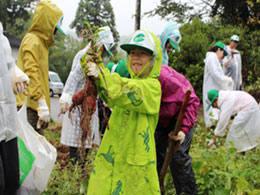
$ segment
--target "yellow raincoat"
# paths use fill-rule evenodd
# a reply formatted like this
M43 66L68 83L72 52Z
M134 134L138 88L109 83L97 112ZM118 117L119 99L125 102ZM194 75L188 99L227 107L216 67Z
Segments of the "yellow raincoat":
M62 12L55 4L48 0L43 0L37 4L34 15L31 27L28 32L24 37L21 44L19 51L17 64L23 72L27 74L30 79L30 83L28 87L29 96L28 97L27 107L28 107L36 111L38 106L37 101L41 96L45 96L48 107L50 108L49 87L48 70L49 72L48 57L49 48L54 42L54 33L55 27L59 20L63 14ZM25 96L22 94L17 96L17 105L22 106L24 102Z
M107 68L103 69L107 85L101 73L99 75L99 80L96 81L100 97L113 108L112 114L109 120L109 127L106 131L100 147L96 156L95 162L89 182L87 195L119 195L123 194L130 195L149 195L160 194L159 183L156 167L156 156L154 134L158 120L161 97L161 88L158 79L160 73L162 61L162 52L159 39L152 34L155 43L156 51L154 59L154 64L152 69L147 77L142 79L135 76L127 60L127 68L131 75L131 79L123 78L117 73L111 74ZM106 95L108 90L109 97Z

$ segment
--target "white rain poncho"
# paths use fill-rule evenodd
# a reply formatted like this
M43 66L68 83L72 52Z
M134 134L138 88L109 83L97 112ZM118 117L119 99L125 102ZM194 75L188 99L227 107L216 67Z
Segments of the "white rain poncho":
M231 141L233 142L235 147L237 148L238 152L249 150L257 146L260 142L260 111L259 107L257 103L253 97L247 93L242 91L219 91L218 104L220 111L220 116L219 121L215 130L214 131L214 135L222 137L225 135L225 129L227 126L231 116L237 114L234 119L230 127L226 140L226 145Z
M206 103L207 93L209 91L212 89L221 90L233 90L233 85L229 86L230 82L232 82L232 79L224 75L224 73L221 65L215 52L207 52L206 57L204 61L205 65L204 71L203 86L203 101L204 115L205 123L206 127L209 127L213 125L216 120L218 120L218 112L217 110L212 108L212 106L207 112L206 109L208 104Z
M16 137L16 135L18 131L17 124L18 126L17 119L18 115L17 114L16 102L11 83L8 70L9 69L13 66L15 66L15 62L12 56L11 55L11 48L9 42L5 36L3 34L3 29L1 23L0 24L0 141L4 140L8 141Z
M240 86L242 85L242 64L240 52L238 50L234 50L234 52L237 54L234 54L233 58L230 62L227 67L224 67L224 74L232 78L234 82L234 86L233 89L236 90L240 90ZM223 64L230 58L230 54L229 56L226 56L223 60ZM229 54L231 51L230 46L227 46L226 48Z
M66 82L61 99L65 97L65 101L69 103L70 106L72 103L72 97L76 92L84 87L85 79L85 77L81 67L80 61L81 57L85 54L87 50L90 46L90 44L88 44L85 48L79 51L74 58L71 70ZM75 108L71 114L72 120L68 117L68 112L66 112L63 119L61 139L61 143L72 147L78 147L80 146L81 134L82 131L80 127L80 121L79 110L76 109ZM93 143L89 143L88 138L86 141L86 148L91 148L93 144L100 145L99 128L98 110L97 108L95 112L92 116L91 123Z

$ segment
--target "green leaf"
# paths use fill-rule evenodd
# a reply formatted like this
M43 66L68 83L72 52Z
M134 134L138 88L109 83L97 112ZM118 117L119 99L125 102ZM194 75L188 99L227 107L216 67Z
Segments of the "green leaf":
M204 161L202 166L200 170L200 172L202 175L208 172L208 165L206 161Z
M236 185L238 190L243 190L243 191L248 187L248 183L246 179L244 177L240 177L237 181L237 185Z
M248 194L251 195L259 195L260 193L260 189L255 189L251 191L247 191Z
M87 21L85 21L85 24L89 27L87 28L91 28L91 26L89 22Z
M231 193L231 191L227 189L223 188L215 188L213 192L214 195L230 195Z
M80 194L86 194L89 180L88 178L86 179L84 179L81 184L80 187Z

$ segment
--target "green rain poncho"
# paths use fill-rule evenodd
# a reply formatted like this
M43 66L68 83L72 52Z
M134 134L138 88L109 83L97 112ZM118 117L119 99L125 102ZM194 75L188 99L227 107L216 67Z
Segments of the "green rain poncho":
M113 110L109 122L109 130L107 129L105 133L100 147L98 151L90 178L87 195L119 195L124 194L129 195L160 194L159 183L156 167L156 153L154 137L155 130L158 120L161 96L161 89L159 81L156 79L159 77L162 60L162 53L159 39L151 33L150 34L154 41L153 45L155 50L152 62L153 66L149 74L146 78L135 77L129 65L129 61L127 59L127 68L130 72L131 78L123 78L117 73L111 74L108 68L103 68L104 73L107 84L107 89L101 72L99 75L99 80L95 81L98 87L99 95Z

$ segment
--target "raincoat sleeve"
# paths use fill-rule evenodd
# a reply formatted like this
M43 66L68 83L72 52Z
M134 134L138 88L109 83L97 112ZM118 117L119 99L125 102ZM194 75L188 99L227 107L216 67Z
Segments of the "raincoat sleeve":
M192 91L190 98L188 102L182 123L181 130L186 134L187 134L194 124L195 122L199 107L200 103L200 101L191 85L186 79L183 75L181 75L176 72L174 72L174 76L167 76L168 72L167 73L161 72L161 75L159 79L161 85L162 91L162 101L175 104L177 105L181 105L184 99L188 86L191 87ZM177 107L178 108L180 108L180 106L176 106L175 109L172 109L171 112L178 113ZM169 110L168 110L164 112L169 112Z
M44 95L41 84L40 75L40 70L39 65L40 67L39 56L40 56L39 49L39 42L38 38L36 38L32 36L31 37L27 36L29 37L25 40L23 47L21 47L22 51L22 60L24 68L23 70L26 75L30 78L30 85L28 86L30 93L30 98L36 101L42 96Z
M189 134L188 133L194 124L196 119L199 108L200 102L199 98L196 95L194 90L192 88L192 94L191 92L190 98L188 104L186 108L186 113L185 111L184 117L182 121L182 125L181 129L185 134Z
M216 54L212 54L208 59L207 64L208 62L208 69L209 73L215 81L219 86L223 86L220 88L225 89L226 89L228 80L228 77L224 75L223 71L221 70L221 66L218 61L217 58L216 58L212 56Z
M230 118L232 114L232 111L235 103L229 99L230 100L225 101L221 106L220 110L220 115L218 123L216 129L214 131L214 135L221 137L223 137L225 134L225 129L227 126L229 122Z
M147 114L155 114L159 112L160 103L161 97L161 89L160 84L158 80L153 78L139 79L133 79L123 78L118 74L110 74L109 69L105 68L103 69L104 77L100 72L99 79L95 81L98 87L99 95L102 99L104 101L111 107L116 106L126 109Z

